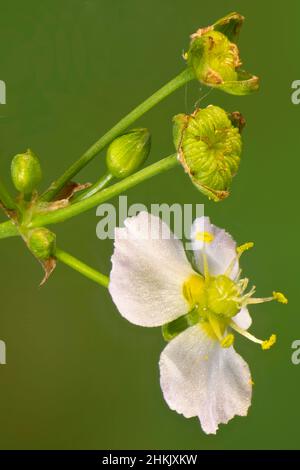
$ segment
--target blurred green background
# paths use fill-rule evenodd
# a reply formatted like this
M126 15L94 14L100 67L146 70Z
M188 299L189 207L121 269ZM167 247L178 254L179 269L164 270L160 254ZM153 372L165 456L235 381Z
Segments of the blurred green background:
M255 383L253 403L247 418L236 418L221 428L216 436L205 436L196 419L187 420L168 409L163 400L159 385L158 358L164 344L159 329L139 328L125 321L118 313L106 291L61 264L45 287L38 288L42 270L19 239L2 240L0 246L0 287L1 297L0 338L7 344L7 365L0 366L0 448L5 449L169 449L254 449L299 448L300 407L299 403L300 367L291 363L291 343L300 337L299 292L299 152L298 148L300 108L291 103L291 82L300 78L299 59L299 1L289 0L276 6L271 2L177 0L151 1L129 0L2 1L0 20L0 78L7 83L7 104L0 106L0 171L9 186L9 165L13 154L31 147L42 159L45 187L106 130L137 104L184 68L181 52L187 48L189 34L235 9L247 17L240 39L241 54L246 69L262 77L261 91L253 96L235 97L213 91L205 98L206 90L195 82L178 91L142 118L137 124L149 127L153 133L152 162L172 152L171 117L178 112L191 112L199 98L204 97L200 105L217 104L230 111L240 110L246 118L243 160L229 199L219 204L207 201L196 191L180 167L128 192L128 203L205 203L205 210L216 224L226 227L240 243L253 239L256 248L243 258L244 273L258 286L258 295L267 295L274 289L284 291L290 299L287 307L272 303L252 308L254 321L252 331L265 338L276 331L279 344L267 353L244 339L237 338L237 348L250 365ZM60 246L108 274L113 241L98 241L95 230L99 217L92 211L55 227ZM92 181L104 171L103 153L80 174L80 181Z

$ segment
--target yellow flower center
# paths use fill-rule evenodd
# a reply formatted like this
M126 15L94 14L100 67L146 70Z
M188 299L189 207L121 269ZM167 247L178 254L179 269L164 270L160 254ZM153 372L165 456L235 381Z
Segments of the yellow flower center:
M233 344L234 340L234 336L231 331L235 331L254 342L260 344L263 350L267 350L276 343L276 335L271 335L268 340L262 340L257 338L246 330L238 326L234 319L241 309L247 305L261 303L276 300L281 303L286 304L289 300L280 292L273 292L272 297L260 298L253 297L255 290L254 286L249 292L245 292L248 284L248 278L240 279L240 276L234 281L229 277L236 262L244 252L253 247L253 242L248 242L236 248L236 257L234 257L223 275L212 276L209 272L205 248L203 252L204 276L196 273L192 275L184 282L183 289L183 294L190 306L190 310L192 317L187 321L191 324L198 324L202 328L211 339L218 340L222 347L227 348ZM214 235L205 231L196 233L195 239L210 245L214 240Z
M232 317L236 315L240 309L238 301L239 289L235 282L225 275L214 276L210 276L206 279L200 275L195 274L189 277L184 284L183 289L183 294L193 310L197 311L199 318L199 323L204 329L209 336L220 341L223 347L228 347L232 345L233 341L233 334L223 337Z

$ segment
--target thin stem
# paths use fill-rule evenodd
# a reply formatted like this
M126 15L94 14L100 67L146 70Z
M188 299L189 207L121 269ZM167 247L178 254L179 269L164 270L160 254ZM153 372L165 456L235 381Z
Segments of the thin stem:
M15 209L16 207L16 205L13 199L10 195L3 183L2 183L0 179L0 201L2 202L6 209Z
M98 181L88 188L82 191L77 193L72 199L72 203L78 202L88 198L100 191L104 189L111 181L114 177L110 173L106 173L105 175L101 177Z
M0 224L0 239L17 236L19 235L19 232L17 228L13 223L13 222L9 220Z
M42 201L50 201L66 183L68 181L72 178L83 168L107 145L114 139L123 132L140 117L143 115L166 97L185 84L195 78L194 72L189 68L187 68L153 94L129 113L107 132L93 145L76 161L66 170L64 174L51 184L50 188L46 191L42 197Z
M177 155L173 154L149 166L94 195L89 198L61 209L36 216L28 226L30 228L48 225L62 222L88 210L107 200L116 196L128 189L160 173L172 168L178 164Z
M92 268L76 258L62 250L56 247L55 257L60 261L72 268L86 277L91 280L92 280L98 284L107 288L109 284L109 278L103 274Z

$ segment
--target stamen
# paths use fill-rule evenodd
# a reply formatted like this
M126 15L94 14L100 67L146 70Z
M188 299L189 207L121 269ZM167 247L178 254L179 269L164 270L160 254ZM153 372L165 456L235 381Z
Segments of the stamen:
M195 240L203 242L202 256L203 256L204 275L205 279L209 279L209 273L207 257L205 251L205 249L206 243L210 243L214 240L214 236L212 233L204 231L198 231L195 236Z
M229 348L234 342L234 335L230 333L231 334L227 334L222 340L221 343L220 343L223 348Z
M263 342L264 341L257 338L246 330L245 330L241 328L232 320L230 323L230 327L240 334L248 339L253 342L258 344L262 344Z
M258 304L273 301L274 299L274 297L258 298L254 298L252 297L247 300L247 304Z
M229 277L234 267L236 262L238 261L239 257L237 254L231 261L224 274L225 274L225 276Z
M237 284L239 288L241 293L243 293L246 289L248 285L249 281L249 279L247 278L242 278L244 279L240 279L237 283Z
M240 258L243 253L248 250L254 246L254 243L252 242L248 242L237 247L236 250L237 255L232 259L228 267L225 272L225 275L228 276L230 275L235 265L235 264ZM239 272L239 277L240 275L240 270Z
M275 292L274 290L272 297L260 298L252 298L252 297L247 300L247 304L256 304L268 302L275 300L276 300L280 303L286 304L288 303L288 299L280 292Z
M231 299L239 303L241 307L248 305L250 303L251 303L252 298L251 297L254 293L256 289L256 286L252 286L252 287L249 292L242 296ZM257 302L252 302L255 303ZM248 279L247 280L248 282Z
M188 278L187 278L183 285L183 295L188 302L191 308L191 311L197 305L199 301L202 297L204 292L204 280L202 276L197 274L193 274Z
M230 327L236 331L243 336L255 343L260 344L263 350L271 349L269 348L274 345L276 341L276 335L272 334L268 340L261 340L257 338L253 335L247 331L241 328L233 321L230 322Z
M276 342L277 337L276 336L275 334L272 334L268 340L263 341L262 345L262 349L265 350L267 350L271 348Z
M279 302L280 303L287 304L288 302L288 300L283 293L279 292L277 292L273 291L273 298Z
M205 280L207 281L210 277L208 262L206 253L205 249L205 245L203 246L202 255L203 259L204 275Z
M231 332L225 336L224 335L224 327L221 326L220 323L216 317L211 313L209 313L208 316L209 323L216 337L220 343L221 347L226 348L228 348L233 344L234 340L234 336Z
M239 255L239 257L246 251L250 249L254 246L254 243L252 242L248 242L243 244L239 246L238 246L236 250L238 255Z
M242 273L242 269L240 267L237 275L236 280L239 281Z
M202 232L198 231L200 232L197 232L195 238L197 241L201 241L205 243L211 243L214 239L214 235L212 233L204 231Z
M218 320L218 319L215 318L214 314L210 313L208 313L208 317L209 323L215 335L219 341L221 343L223 339L223 333L221 330L220 324Z

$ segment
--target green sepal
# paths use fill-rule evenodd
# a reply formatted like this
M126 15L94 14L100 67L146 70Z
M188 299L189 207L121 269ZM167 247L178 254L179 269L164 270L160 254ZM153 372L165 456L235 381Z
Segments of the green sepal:
M237 80L227 81L220 85L215 86L215 88L218 88L230 94L242 96L247 95L254 92L258 90L260 82L259 77L252 75L249 73L240 69L237 72Z
M193 326L199 322L199 314L196 308L190 312L180 317L173 321L162 326L162 333L163 337L166 341L170 341L174 338L179 334L187 329L188 327Z
M241 28L243 24L245 18L237 12L233 12L214 22L213 29L220 32L226 36L230 41L236 43L238 39Z
M176 149L180 148L182 138L184 131L188 124L189 120L189 115L186 115L182 113L181 114L175 115L173 118L173 141Z

